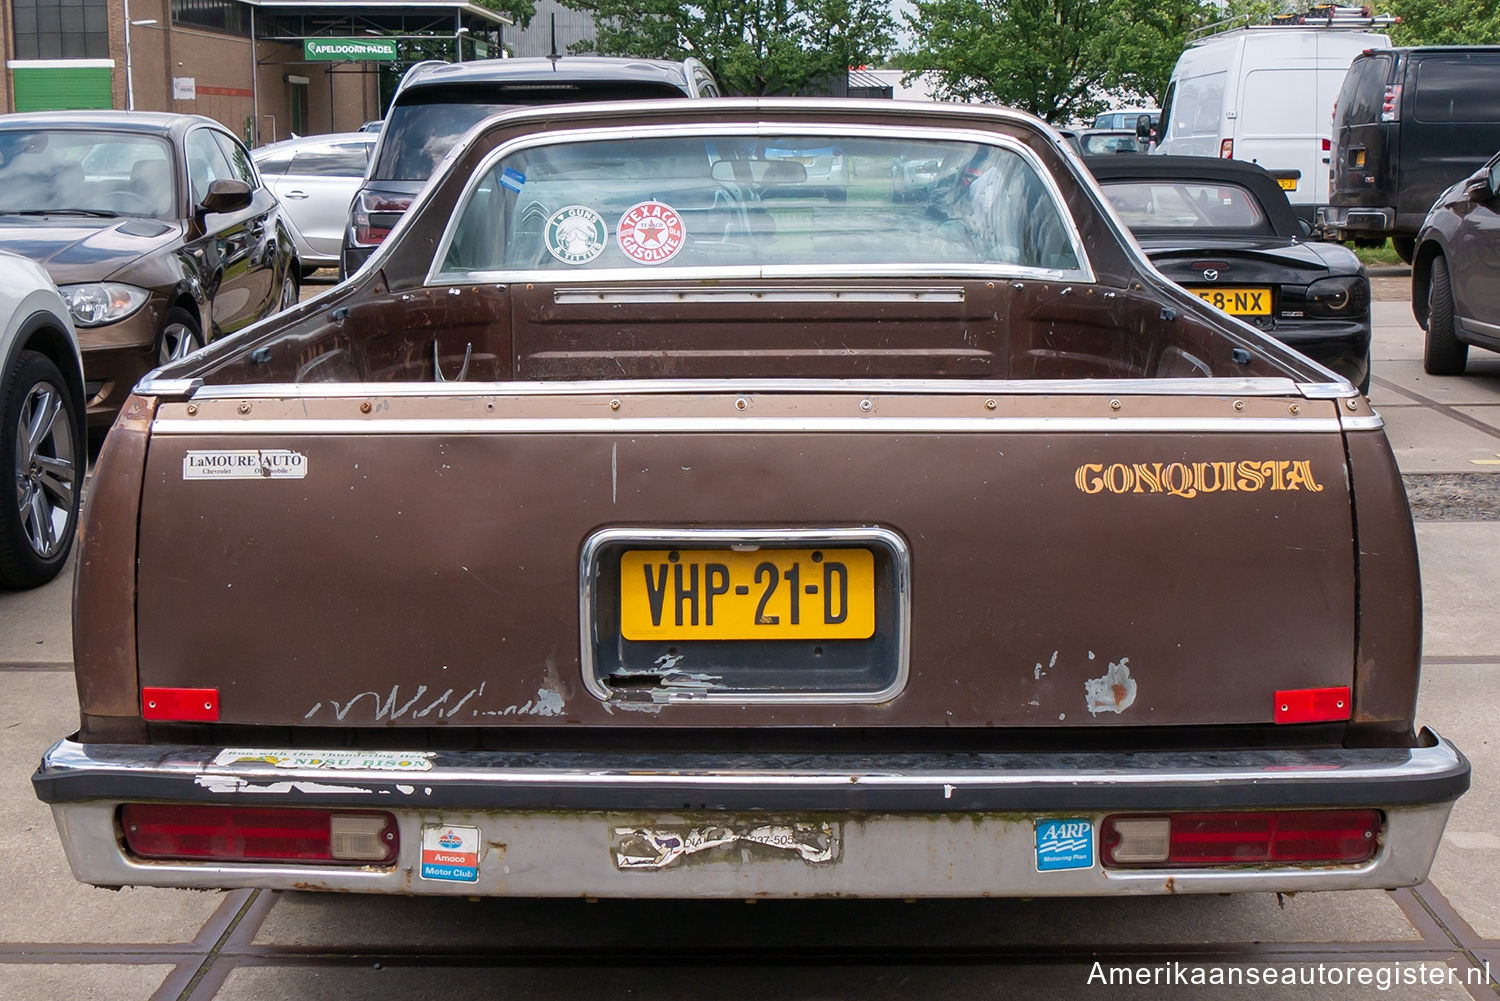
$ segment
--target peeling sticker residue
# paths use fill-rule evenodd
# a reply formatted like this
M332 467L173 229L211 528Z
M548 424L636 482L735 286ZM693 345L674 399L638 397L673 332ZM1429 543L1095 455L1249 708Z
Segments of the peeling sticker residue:
M1092 716L1105 711L1120 713L1134 704L1137 692L1137 683L1130 675L1127 658L1122 658L1117 662L1110 663L1104 675L1096 679L1090 679L1085 682L1086 707Z
M683 828L615 828L615 861L619 869L665 869L694 854L737 843L761 846L798 855L806 862L817 864L835 861L839 851L840 833L837 825L828 823L793 823L764 825L748 829L714 826Z
M195 775L195 784L211 792L220 793L251 793L282 794L293 792L373 795L375 790L351 786L331 785L310 781L297 781L255 782L238 776L216 775Z
M224 748L214 759L214 765L225 766L240 764L268 764L282 769L319 768L341 770L413 771L423 771L432 769L432 752L376 752L349 750L272 749L256 748Z

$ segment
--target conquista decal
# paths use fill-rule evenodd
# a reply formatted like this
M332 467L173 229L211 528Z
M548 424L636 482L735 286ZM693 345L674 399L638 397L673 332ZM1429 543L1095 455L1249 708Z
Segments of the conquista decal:
M1182 462L1118 463L1090 463L1079 466L1075 474L1075 484L1084 494L1164 494L1189 499L1205 494L1235 492L1282 491L1322 492L1324 487L1316 481L1309 460L1287 459Z

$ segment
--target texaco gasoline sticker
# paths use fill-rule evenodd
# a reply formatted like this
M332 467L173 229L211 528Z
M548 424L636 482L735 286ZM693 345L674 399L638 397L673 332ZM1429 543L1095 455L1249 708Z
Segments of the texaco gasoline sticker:
M681 216L669 206L657 201L646 201L633 206L622 215L617 228L617 241L622 251L632 260L645 265L654 265L666 262L678 254L685 244L685 229Z
M587 206L573 205L558 210L548 219L545 234L547 248L553 257L566 264L584 265L599 257L606 247L607 233L604 221L597 212Z

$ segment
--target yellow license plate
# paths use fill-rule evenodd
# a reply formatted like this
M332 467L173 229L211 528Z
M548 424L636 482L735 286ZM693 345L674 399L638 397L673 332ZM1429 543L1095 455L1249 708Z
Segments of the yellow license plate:
M1295 191L1297 187L1297 179L1289 177L1282 177L1276 179L1280 188L1287 191Z
M820 549L761 549L749 552L697 549L628 551L622 554L620 572L620 622L622 635L628 640L728 640L867 639L875 633L874 558L870 550L845 548Z
M1271 292L1269 288L1189 288L1190 292L1219 309L1235 315L1269 315L1271 311Z

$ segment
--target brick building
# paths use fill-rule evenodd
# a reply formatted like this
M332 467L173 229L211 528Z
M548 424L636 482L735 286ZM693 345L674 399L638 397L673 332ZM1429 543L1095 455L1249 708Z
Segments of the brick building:
M211 116L256 145L298 135L351 130L382 114L383 100L408 64L425 59L470 59L499 53L505 18L468 0L0 0L0 49L6 64L0 79L0 112L69 108L108 108L187 112Z

